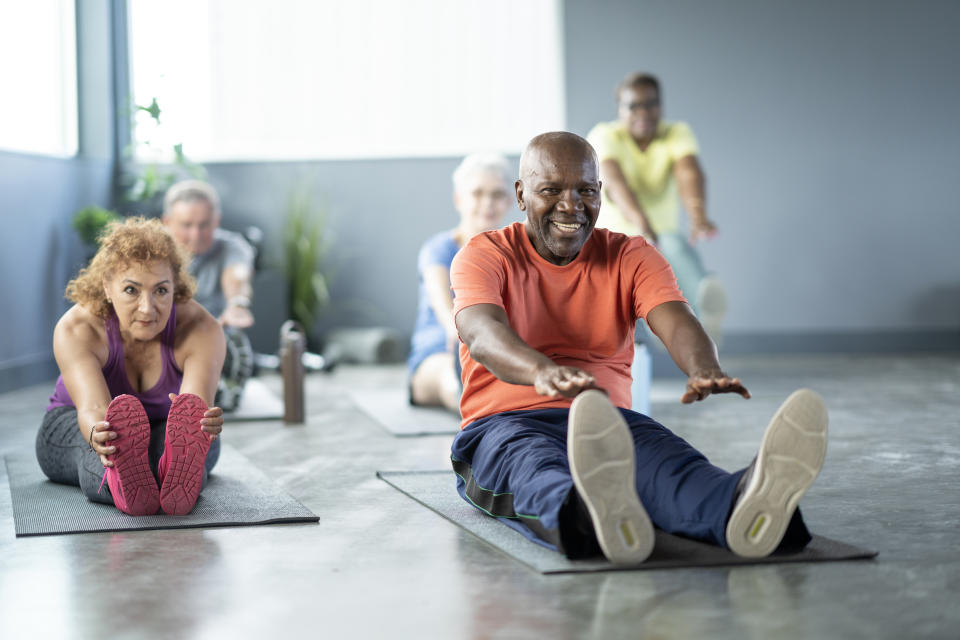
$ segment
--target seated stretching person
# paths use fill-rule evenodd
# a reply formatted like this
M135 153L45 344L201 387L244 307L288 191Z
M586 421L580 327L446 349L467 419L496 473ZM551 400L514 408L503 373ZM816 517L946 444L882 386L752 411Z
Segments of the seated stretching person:
M253 274L254 251L242 235L220 228L221 212L219 196L212 186L200 180L185 180L172 185L165 195L162 220L177 240L190 253L189 271L197 281L194 299L210 312L224 328L227 339L227 356L218 389L217 402L229 411L237 407L246 381L252 373L254 356L251 344L243 330L254 324L254 317L250 309L253 292L251 282Z
M215 319L192 298L194 284L186 269L187 256L159 221L131 218L111 226L92 262L66 288L67 297L75 303L59 320L54 331L54 353L61 373L37 437L36 452L41 469L52 481L79 486L89 500L113 505L131 515L169 514L182 515L190 512L220 452L217 436L223 428L222 410L206 407L213 399L224 356L224 334Z
M598 221L598 226L629 235L642 235L656 246L672 267L683 295L691 301L694 310L714 341L720 339L726 306L726 295L721 280L707 273L693 244L716 234L716 226L706 213L705 179L698 157L698 146L692 130L685 122L662 122L661 89L659 81L651 74L631 73L617 86L618 121L598 123L586 137L599 155L601 177L604 184L602 212ZM690 216L689 240L680 233L680 200Z
M456 411L459 405L460 383L454 351L458 338L453 318L453 298L450 286L450 264L458 250L471 238L478 233L499 227L511 204L511 187L507 160L501 156L492 154L474 154L464 158L453 174L453 202L461 220L456 228L433 235L421 248L418 258L419 289L417 319L411 341L411 354L408 360L410 376L410 402L416 405L440 405Z
M601 205L597 158L589 143L572 133L543 133L531 141L521 159L515 197L527 220L475 237L455 258L451 271L463 369L462 428L451 448L460 496L534 540L574 558L602 553L614 563L642 562L653 549L655 525L664 531L729 548L741 556L760 557L779 549L799 550L811 540L796 505L821 468L825 453L827 417L821 398L809 389L793 393L775 415L751 467L731 474L714 466L688 443L630 407L630 370L634 323L643 316L688 378L682 402L701 401L712 393L734 393L749 399L748 389L720 369L715 347L681 295L669 265L645 239L594 228Z

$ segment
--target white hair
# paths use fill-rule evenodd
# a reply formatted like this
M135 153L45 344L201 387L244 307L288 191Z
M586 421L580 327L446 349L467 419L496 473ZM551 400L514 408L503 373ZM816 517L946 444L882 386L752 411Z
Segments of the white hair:
M506 158L499 153L474 153L465 157L454 171L452 176L454 191L459 192L466 188L468 179L479 173L495 173L501 175L505 184L511 184L510 167Z
M216 190L210 184L200 180L191 179L180 181L168 188L164 200L164 217L170 212L174 204L178 202L194 202L199 201L207 203L211 208L215 216L220 217L220 200Z

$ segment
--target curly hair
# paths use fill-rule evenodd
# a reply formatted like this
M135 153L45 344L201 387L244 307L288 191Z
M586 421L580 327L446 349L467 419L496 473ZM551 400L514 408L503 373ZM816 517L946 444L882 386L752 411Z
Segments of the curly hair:
M144 263L163 260L169 264L174 275L174 302L184 303L193 297L196 287L195 279L186 271L190 258L188 253L178 245L172 235L159 220L133 216L124 220L110 223L101 235L100 247L88 266L80 270L77 276L68 283L65 294L68 300L82 305L100 317L107 317L112 307L105 294L103 281L113 273L126 268L135 263Z

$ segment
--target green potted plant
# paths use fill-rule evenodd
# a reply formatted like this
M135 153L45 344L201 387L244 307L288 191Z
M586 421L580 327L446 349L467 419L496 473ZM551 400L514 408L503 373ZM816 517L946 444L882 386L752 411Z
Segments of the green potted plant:
M122 218L116 212L94 205L90 205L76 212L72 219L72 226L77 233L87 249L87 259L91 259L98 247L100 237L107 225L111 222Z
M320 312L330 299L327 278L323 269L329 242L324 233L326 222L326 212L315 204L306 189L300 188L291 194L287 210L283 263L287 289L287 317L297 321L304 328L309 348L316 349L317 345L316 327Z

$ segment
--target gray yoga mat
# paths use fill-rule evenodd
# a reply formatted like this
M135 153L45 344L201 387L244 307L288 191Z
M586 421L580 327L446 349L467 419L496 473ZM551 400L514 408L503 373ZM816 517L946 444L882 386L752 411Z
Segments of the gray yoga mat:
M460 418L458 414L442 408L412 406L409 403L406 389L373 389L357 390L350 393L356 406L392 434L400 437L438 435L455 435L459 430Z
M220 458L192 512L185 516L156 515L135 517L122 513L114 507L88 501L78 487L53 483L44 476L33 455L5 456L16 537L91 532L257 525L280 523L317 522L320 518L278 487L262 472L254 467L247 458L231 447L223 445Z
M561 554L529 541L524 536L468 504L457 494L453 470L415 472L407 471L379 471L377 476L404 494L468 531L517 561L543 574L702 567L759 564L809 562L863 559L874 558L878 553L814 534L813 540L802 552L789 555L777 555L756 559L742 558L725 549L675 536L657 530L654 552L642 565L628 566L614 565L602 558L571 561Z
M279 420L283 418L284 411L283 400L266 386L262 381L256 378L251 378L245 384L239 405L234 411L224 412L224 420L229 421L244 421Z

